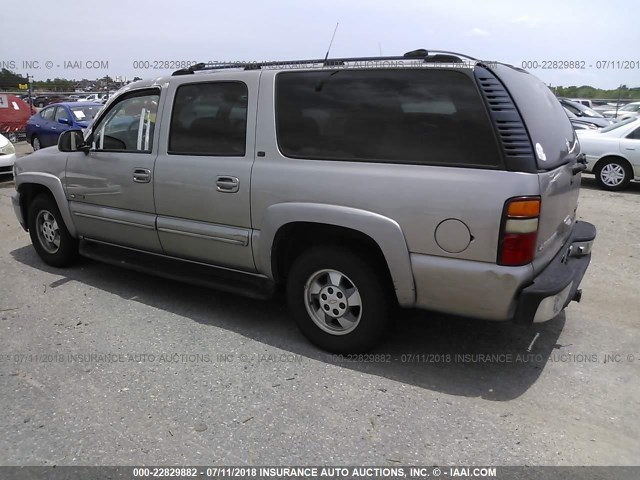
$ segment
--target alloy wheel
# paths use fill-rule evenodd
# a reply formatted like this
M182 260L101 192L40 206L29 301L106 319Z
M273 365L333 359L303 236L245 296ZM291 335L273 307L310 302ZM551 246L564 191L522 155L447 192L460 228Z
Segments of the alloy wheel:
M613 187L620 186L618 185L622 184L626 176L626 172L622 166L616 163L609 163L603 167L600 173L600 177L603 183L608 186Z
M43 249L50 254L55 254L60 247L60 230L57 222L54 216L48 210L41 210L38 214L36 220L36 227L39 241Z
M345 335L353 331L358 325L362 316L362 301L357 287L346 275L336 270L326 269L315 272L309 277L304 289L305 306L311 318L317 326L326 332L335 335Z

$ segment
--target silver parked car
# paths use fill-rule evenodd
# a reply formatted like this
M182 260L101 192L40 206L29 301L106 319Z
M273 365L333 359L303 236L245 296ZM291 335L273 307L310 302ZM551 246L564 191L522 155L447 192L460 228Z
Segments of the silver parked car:
M628 187L631 181L635 179L640 179L640 118L632 117L598 131L584 131L579 134L580 143L587 160L587 172L594 173L598 185L605 190L616 191L623 190Z
M632 118L637 118L640 114L640 102L634 102L624 105L617 109L610 109L603 112L602 113L605 117L610 118L614 118L619 121L623 121Z
M279 286L285 289L290 309L301 331L318 346L336 352L359 352L373 347L385 332L393 305L422 308L485 319L528 323L548 321L581 295L579 285L589 263L596 228L575 218L582 171L586 168L574 130L558 101L542 82L525 71L504 64L487 65L458 53L416 51L401 57L340 59L237 65L195 66L168 77L131 83L116 94L86 132L70 131L62 135L57 150L45 149L17 161L14 208L21 225L29 231L36 251L46 263L60 267L69 265L77 254L199 284L259 297L270 296Z

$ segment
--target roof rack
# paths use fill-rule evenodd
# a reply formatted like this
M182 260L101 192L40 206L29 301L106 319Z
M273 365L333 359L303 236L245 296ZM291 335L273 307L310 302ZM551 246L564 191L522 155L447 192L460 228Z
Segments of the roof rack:
M417 49L406 53L402 56L353 57L341 58L306 59L298 60L260 62L239 62L207 64L208 63L198 63L186 68L174 71L171 76L192 74L198 71L209 71L240 68L247 70L255 70L264 67L303 65L306 64L320 64L324 66L336 66L343 65L348 62L394 61L413 59L422 59L426 62L433 63L443 62L450 63L458 63L462 62L461 58L473 61L479 61L479 60L464 54L449 51Z

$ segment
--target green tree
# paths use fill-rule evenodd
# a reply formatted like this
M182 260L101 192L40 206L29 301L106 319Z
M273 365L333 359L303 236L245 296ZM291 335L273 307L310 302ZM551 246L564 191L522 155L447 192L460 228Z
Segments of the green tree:
M28 79L9 70L4 68L0 69L0 90L17 90L19 84L28 83Z

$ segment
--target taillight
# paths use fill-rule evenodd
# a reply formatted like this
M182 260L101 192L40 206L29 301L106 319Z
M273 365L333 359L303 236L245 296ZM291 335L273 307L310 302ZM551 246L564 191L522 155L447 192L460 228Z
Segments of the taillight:
M521 266L532 262L535 256L541 202L540 197L518 197L508 200L505 205L501 227L498 254L498 264L508 266Z

